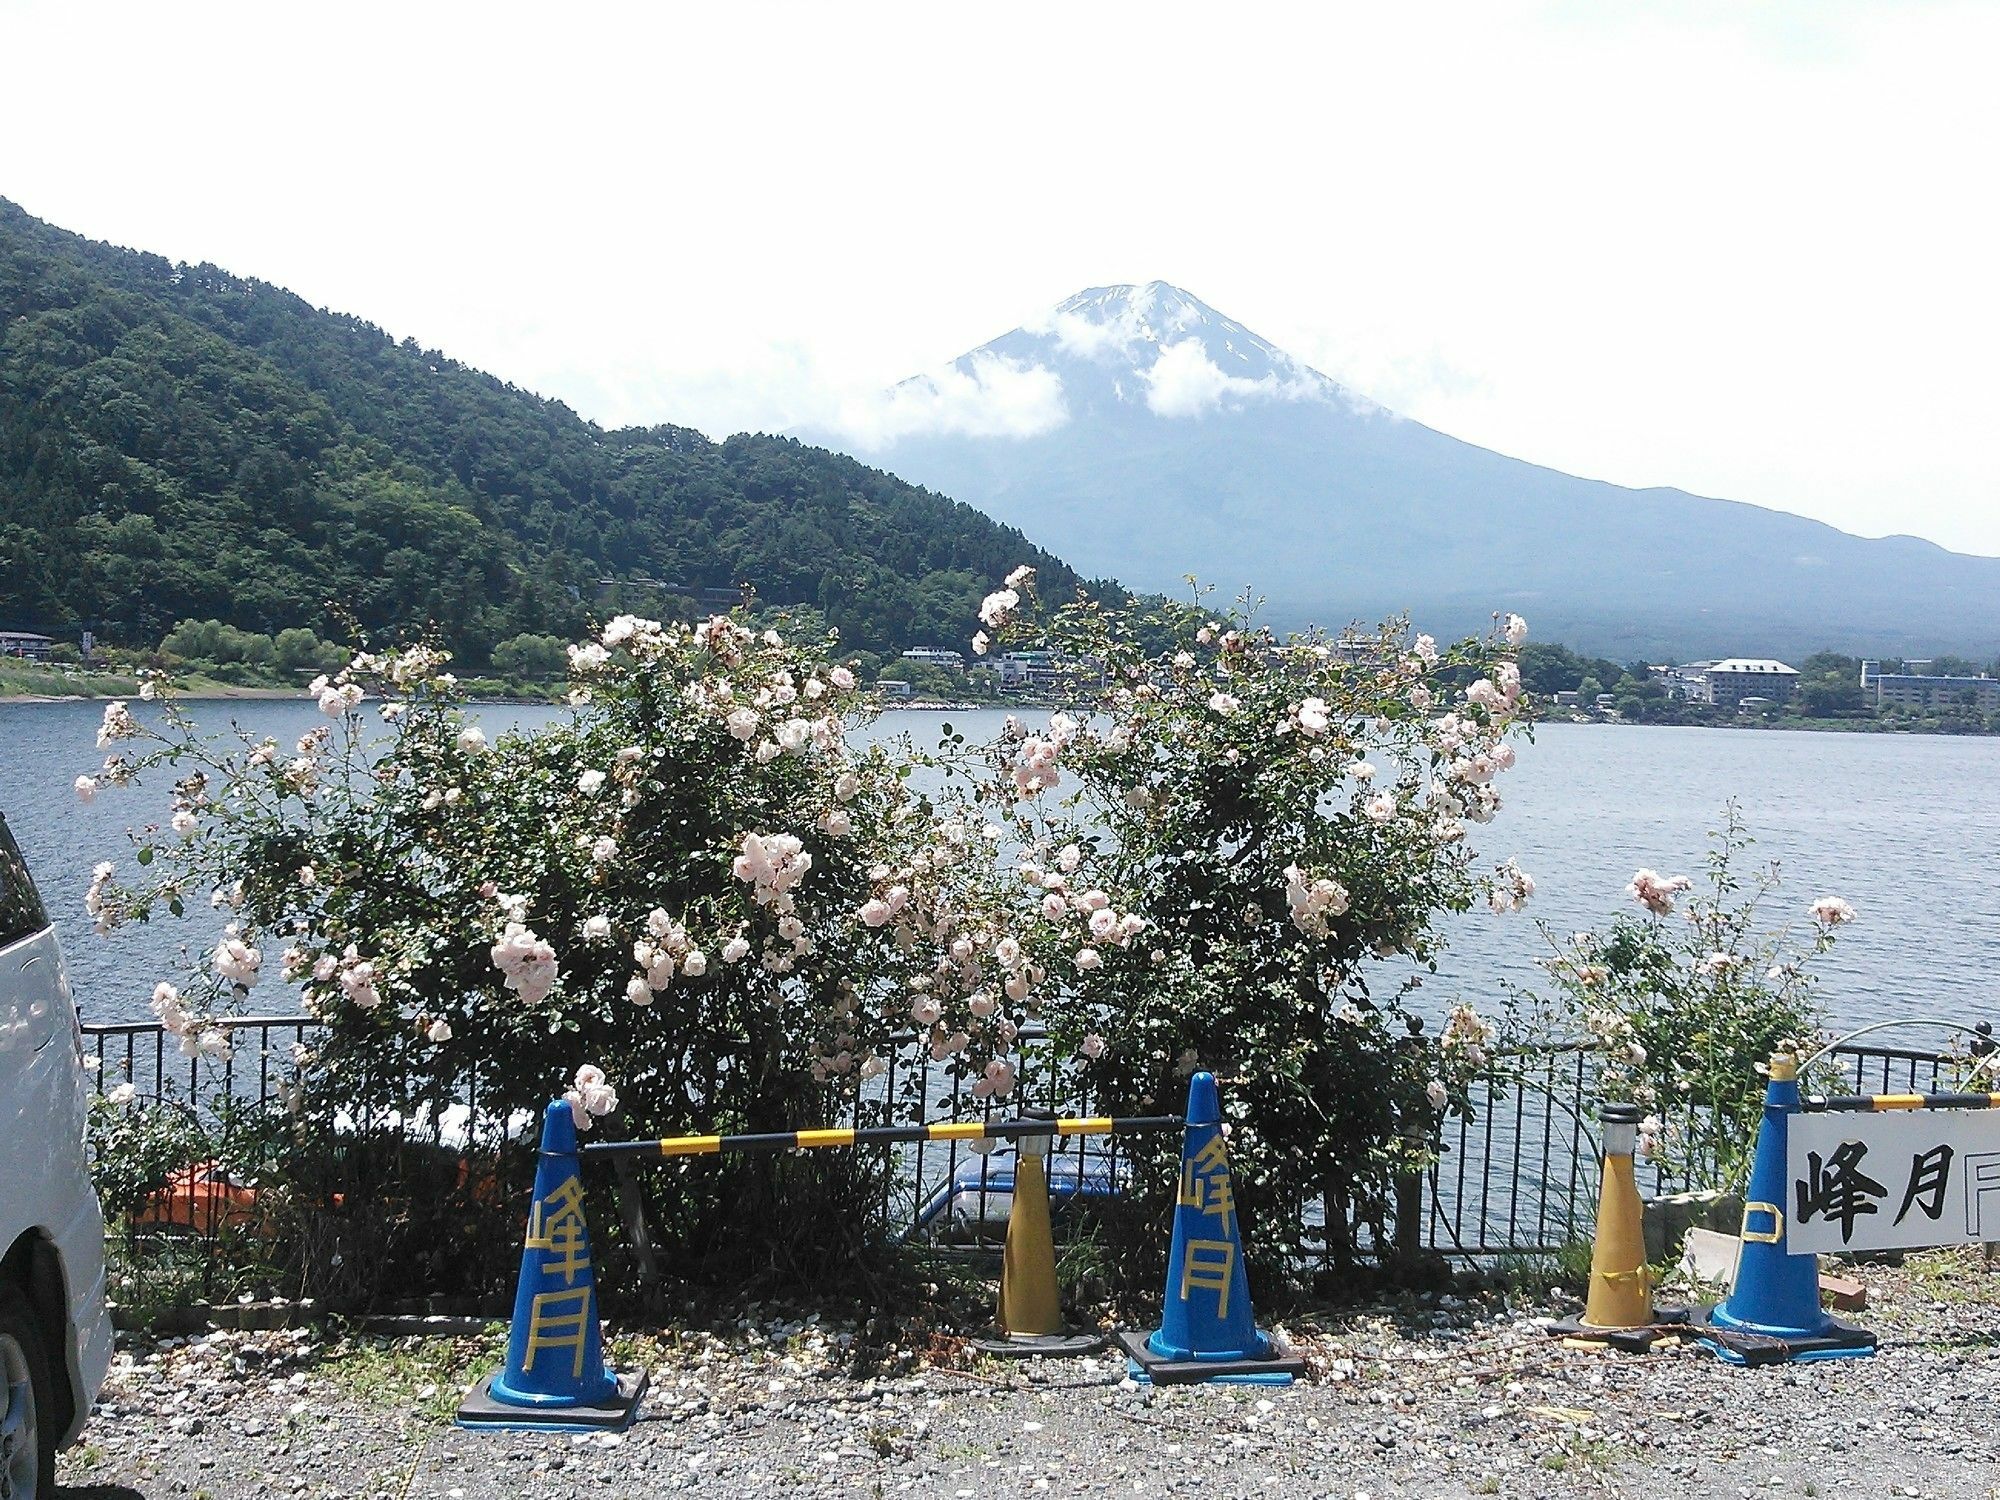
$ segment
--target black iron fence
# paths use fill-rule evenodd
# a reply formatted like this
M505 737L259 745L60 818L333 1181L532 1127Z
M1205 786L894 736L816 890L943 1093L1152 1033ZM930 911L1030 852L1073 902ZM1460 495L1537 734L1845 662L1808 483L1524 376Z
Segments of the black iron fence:
M1598 1185L1593 1053L1574 1043L1503 1053L1471 1090L1469 1109L1446 1120L1433 1168L1399 1195L1399 1208L1419 1229L1397 1226L1401 1247L1474 1258L1552 1252L1588 1237ZM130 1083L135 1097L214 1123L230 1113L224 1101L260 1107L285 1102L297 1050L311 1046L318 1023L301 1015L234 1020L226 1057L187 1056L157 1022L86 1024L83 1029L101 1093ZM1004 1236L1012 1189L1012 1151L952 1140L899 1146L879 1193L881 1224L893 1236L960 1245L993 1244ZM1029 1030L1016 1043L1020 1086L1006 1099L971 1100L966 1078L914 1041L885 1058L886 1067L849 1096L847 1124L884 1123L919 1099L923 1119L1005 1116L1027 1106L1088 1116L1095 1105L1071 1071L1055 1067L1039 1032ZM203 1293L215 1291L216 1246L241 1227L258 1186L216 1164L189 1160L124 1214L122 1254L127 1264L143 1264L155 1239L172 1239L171 1254L198 1265ZM397 1173L413 1159L433 1174L455 1163L457 1188L468 1188L466 1154L473 1145L524 1139L538 1124L531 1114L501 1120L482 1115L474 1101L431 1116L334 1122L335 1135L389 1137ZM1121 1193L1131 1180L1129 1151L1159 1149L1156 1142L1079 1136L1055 1141L1048 1172L1058 1218ZM1859 1092L1933 1092L1963 1082L1968 1055L1843 1044L1830 1054ZM1655 1194L1715 1185L1697 1165L1678 1178L1657 1163L1640 1162L1641 1188ZM507 1183L484 1177L470 1184L472 1196L506 1202ZM1690 1112L1669 1126L1694 1139L1702 1125ZM436 1235L438 1227L415 1223L412 1236Z
M1589 1235L1600 1181L1592 1050L1578 1042L1504 1054L1472 1090L1469 1112L1448 1122L1438 1158L1425 1183L1422 1247L1450 1255L1477 1257L1552 1252ZM1942 1052L1841 1043L1826 1053L1827 1063L1851 1081L1854 1092L1929 1092L1959 1084L1994 1047L1990 1025L1981 1022L1964 1052ZM1667 1112L1661 1128L1676 1137L1678 1171L1644 1155L1636 1165L1640 1186L1647 1197L1740 1185L1719 1180L1725 1161L1743 1156L1752 1143L1718 1141L1704 1110L1686 1103Z
M154 1103L175 1099L197 1107L216 1096L244 1098L254 1103L270 1103L286 1075L286 1067L320 1024L309 1016L249 1017L230 1022L232 1044L224 1056L204 1056L199 1050L183 1051L179 1040L158 1022L82 1023L88 1058L96 1073L100 1094L129 1081L138 1097Z

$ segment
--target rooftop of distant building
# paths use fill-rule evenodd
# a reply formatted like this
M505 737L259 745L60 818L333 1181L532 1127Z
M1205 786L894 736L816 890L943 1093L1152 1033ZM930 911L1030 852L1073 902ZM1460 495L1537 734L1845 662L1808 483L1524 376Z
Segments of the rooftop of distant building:
M1788 676L1798 676L1797 670L1780 661L1773 659L1732 658L1709 664L1705 670L1719 674L1742 673L1768 674Z

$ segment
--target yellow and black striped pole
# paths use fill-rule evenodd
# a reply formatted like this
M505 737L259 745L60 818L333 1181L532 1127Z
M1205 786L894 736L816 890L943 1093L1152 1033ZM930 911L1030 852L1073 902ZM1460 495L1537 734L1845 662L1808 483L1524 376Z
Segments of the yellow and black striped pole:
M1183 1121L1173 1116L1138 1116L942 1122L915 1125L668 1137L661 1139L589 1143L581 1148L585 1157L628 1156L669 1158L688 1156L759 1153L948 1141L1003 1141L1036 1138L1106 1135L1179 1129Z
M1970 1092L1965 1093L1943 1092L1939 1093L1907 1093L1817 1097L1806 1097L1800 1102L1803 1111L1868 1112L2000 1108L2000 1093Z
M998 1337L974 1341L985 1352L1018 1356L1052 1356L1094 1353L1109 1341L1105 1336L1069 1330L1063 1325L1052 1237L1047 1161L1053 1139L1182 1129L1179 1116L1095 1117L1058 1118L1047 1114L1001 1121L939 1122L916 1125L670 1137L653 1140L592 1143L582 1148L586 1156L670 1158L938 1142L1016 1142L1018 1146L998 1301Z

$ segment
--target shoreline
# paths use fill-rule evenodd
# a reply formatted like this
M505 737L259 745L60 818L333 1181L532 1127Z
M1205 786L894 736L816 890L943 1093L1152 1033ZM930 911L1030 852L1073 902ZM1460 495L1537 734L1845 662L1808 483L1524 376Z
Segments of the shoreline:
M1758 722L1659 722L1590 715L1553 714L1533 721L1539 726L1558 724L1612 727L1722 729L1815 733L1844 733L1968 739L2000 737L2000 731L1985 729L1944 729L1880 721L1787 719ZM1049 705L1021 702L989 702L923 700L898 700L879 703L878 712L958 713L992 711L1011 712L1038 711ZM195 691L177 691L173 697L183 702L311 701L297 689L285 687L217 686ZM0 695L0 708L131 699L134 693ZM466 699L466 707L564 707L563 698L484 696ZM1073 712L1093 711L1077 705L1062 705Z
M1942 729L1879 721L1791 719L1760 722L1719 722L1712 720L1667 721L1633 720L1611 717L1563 715L1533 720L1535 727L1559 724L1624 728L1679 728L1819 733L1844 733L1968 739L2000 737L2000 731L1989 729Z
M258 700L311 702L311 697L293 688L242 687L173 692L173 699L179 702L250 701ZM1032 709L1040 705L931 700L900 700L879 704L880 711L959 712ZM84 702L98 702L136 699L137 693L107 693L38 694L0 695L0 707L19 705L49 705ZM465 699L466 707L567 707L563 697L479 696Z
M295 689L243 686L188 692L176 691L173 696L177 701L307 700ZM35 693L12 695L0 694L0 708L15 705L46 705L81 702L126 701L138 698L137 690L129 692L49 694Z

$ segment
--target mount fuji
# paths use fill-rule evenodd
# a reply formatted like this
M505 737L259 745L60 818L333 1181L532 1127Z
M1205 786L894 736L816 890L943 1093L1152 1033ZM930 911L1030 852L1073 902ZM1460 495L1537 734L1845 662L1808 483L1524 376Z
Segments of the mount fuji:
M1796 515L1671 489L1631 489L1562 473L1466 443L1390 411L1307 366L1179 288L1158 282L1087 289L1025 326L845 412L834 428L798 433L980 508L1063 557L1083 575L1115 577L1131 588L1181 593L1191 572L1226 596L1249 587L1279 626L1338 625L1407 610L1437 634L1482 628L1496 609L1526 614L1539 636L1622 658L1800 654L1825 647L1894 656L2000 651L2000 560L1953 553L1912 536L1864 539Z

